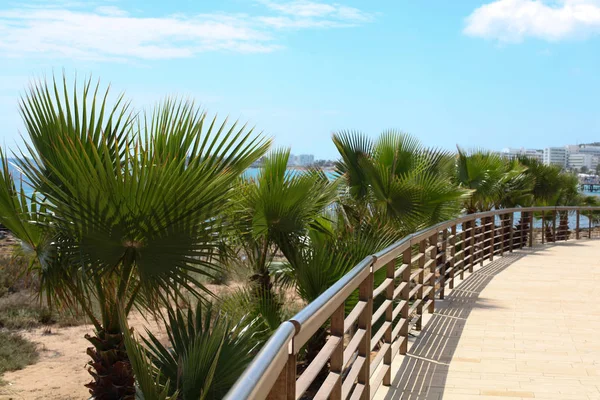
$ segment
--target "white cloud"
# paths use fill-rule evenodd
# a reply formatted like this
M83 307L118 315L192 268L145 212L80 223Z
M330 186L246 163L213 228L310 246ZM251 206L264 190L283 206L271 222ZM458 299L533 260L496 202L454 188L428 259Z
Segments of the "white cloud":
M113 5L103 5L91 8L75 3L58 3L7 9L0 8L0 53L13 57L36 56L100 60L163 59L190 57L201 52L223 50L244 53L259 53L275 51L283 47L278 41L280 32L286 29L333 28L352 26L371 21L370 15L360 10L332 3L296 1L284 2L261 1L265 12L261 15L216 13L192 15L177 14L157 17L137 16Z
M332 22L336 21L348 23L367 22L373 19L372 14L365 12L353 7L344 6L338 3L334 3L330 4L311 1L300 0L284 3L267 0L259 1L269 8L283 14L289 15L298 18L304 18L308 19L315 18L326 18L331 19L327 22Z
M600 33L600 2L596 0L561 0L553 1L531 0L497 0L477 8L466 20L465 34L472 36L494 39L505 42L518 42L528 37L532 37L549 41L557 41L565 38L584 37L594 34Z
M104 15L110 16L121 17L129 15L126 11L119 8L115 6L100 6L95 9L96 13Z

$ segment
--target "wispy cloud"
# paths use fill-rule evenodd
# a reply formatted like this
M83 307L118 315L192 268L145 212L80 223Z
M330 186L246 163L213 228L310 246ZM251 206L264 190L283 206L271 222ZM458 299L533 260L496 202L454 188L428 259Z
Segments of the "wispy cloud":
M308 24L310 22L325 24L343 24L348 25L368 22L373 19L373 14L365 12L357 8L346 6L336 3L331 4L311 1L306 1L300 0L284 3L267 0L262 0L259 2L274 11L289 16L289 20L302 21Z
M63 58L102 60L165 59L190 57L198 53L209 51L229 51L243 53L259 53L272 52L282 48L280 37L282 31L292 29L337 28L354 26L372 21L372 14L336 3L305 1L279 2L271 1L259 1L262 12L255 15L240 13L222 13L218 12L192 15L175 14L156 17L141 16L118 7L113 4L90 7L80 3L53 3L15 8L0 8L0 53L10 57L39 56Z
M579 38L600 33L600 0L554 0L550 1L538 0L497 0L477 8L466 20L465 34L472 36L494 39L504 42L519 42L528 37L532 37L548 41L556 41L566 38Z

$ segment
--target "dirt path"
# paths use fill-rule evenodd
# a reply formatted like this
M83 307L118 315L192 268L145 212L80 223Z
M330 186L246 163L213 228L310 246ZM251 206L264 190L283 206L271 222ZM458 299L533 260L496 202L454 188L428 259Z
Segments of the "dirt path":
M91 344L84 339L84 334L93 332L93 326L89 325L62 328L56 327L51 327L51 333L47 334L43 328L36 329L22 333L24 337L39 345L40 357L38 362L19 371L7 372L2 377L8 384L0 387L0 400L39 400L43 399L52 400L77 400L89 398L89 392L83 385L91 381L91 377L87 371L86 364L89 359L85 351ZM143 328L146 324L140 315L130 317L130 325L135 327L138 332L146 332ZM155 335L162 330L153 322L150 326ZM160 340L164 340L164 335L158 335Z

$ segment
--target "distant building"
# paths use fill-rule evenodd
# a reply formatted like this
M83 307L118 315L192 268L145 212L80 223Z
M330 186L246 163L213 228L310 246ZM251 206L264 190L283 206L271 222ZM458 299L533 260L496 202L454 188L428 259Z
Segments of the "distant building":
M290 154L288 159L288 163L287 166L289 167L293 167L298 165L298 157L292 154Z
M567 167L567 147L548 147L543 150L543 163L546 165L554 165L559 166L563 168Z
M297 164L301 166L309 166L313 164L314 162L314 155L310 154L302 154L298 156L297 157Z
M589 170L595 170L600 160L600 146L584 145L566 145L567 155L567 167L571 169L579 170L583 167L585 167Z
M589 170L595 170L597 166L599 161L599 157L591 154L576 153L574 154L568 154L568 162L567 166L572 169L581 170L582 167L586 167Z
M583 145L579 145L578 148L576 152L582 154L589 154L600 157L600 146ZM571 147L573 146L569 146L567 147Z
M541 163L543 162L543 150L532 149L518 148L506 148L501 151L500 155L509 159L514 159L520 157L527 157L535 159Z

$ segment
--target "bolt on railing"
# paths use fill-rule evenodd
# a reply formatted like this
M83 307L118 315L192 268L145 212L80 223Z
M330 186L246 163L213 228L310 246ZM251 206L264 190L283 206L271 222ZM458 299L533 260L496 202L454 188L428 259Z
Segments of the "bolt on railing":
M587 238L593 238L592 221L600 207L534 207L528 208L504 209L468 215L430 227L407 237L378 253L367 257L325 292L291 319L278 328L225 398L231 400L256 399L299 399L305 396L317 399L370 399L381 385L390 385L392 378L392 363L396 356L407 354L410 329L420 330L423 326L423 314L435 312L436 299L444 299L446 289L455 288L457 278L463 280L466 274L473 273L475 267L514 250L540 243L563 241L570 239L569 212L575 212L575 239L579 239L583 232L579 222L582 216L588 218ZM297 364L300 351L313 337L318 329L328 326L328 336L319 352L301 372L297 374ZM540 220L540 227L534 226L535 219Z

